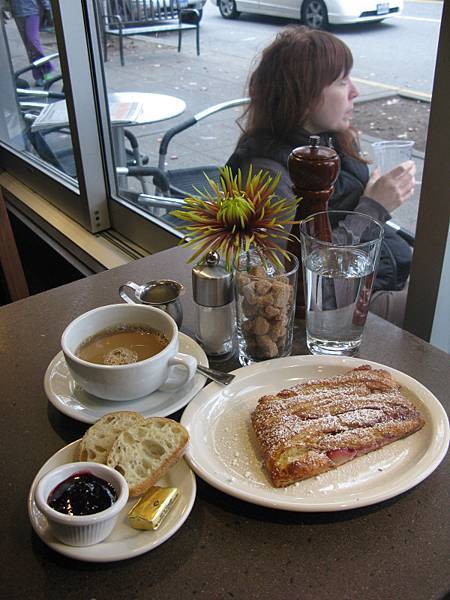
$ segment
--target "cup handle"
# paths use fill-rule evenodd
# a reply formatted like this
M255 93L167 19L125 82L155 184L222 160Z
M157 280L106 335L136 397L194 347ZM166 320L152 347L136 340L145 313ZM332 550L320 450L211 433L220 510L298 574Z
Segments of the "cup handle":
M139 292L139 290L140 286L137 284L133 282L130 281L120 286L119 290L119 294L122 299L127 303L130 304L136 304L136 303L133 299L129 297L125 291L125 288L128 287L132 288L135 292Z
M180 388L193 378L196 372L197 364L197 359L189 355L178 353L169 359L168 364L169 369L174 366L178 366L183 367L183 375L181 379L179 377L175 378L169 378L164 384L159 387L159 391L171 391Z

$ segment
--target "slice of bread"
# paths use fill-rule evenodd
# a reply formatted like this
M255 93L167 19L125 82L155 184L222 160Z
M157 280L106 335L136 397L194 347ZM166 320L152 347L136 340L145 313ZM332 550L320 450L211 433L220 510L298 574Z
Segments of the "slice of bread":
M106 464L120 472L128 482L130 496L136 496L142 494L152 487L170 467L180 459L189 440L189 435L185 428L176 421L160 417L151 417L144 420L144 422L133 425L118 435L109 453Z
M139 412L125 411L106 414L87 430L80 443L79 454L79 460L96 462L106 464L108 455L118 435L130 427L139 423L145 422L145 418Z

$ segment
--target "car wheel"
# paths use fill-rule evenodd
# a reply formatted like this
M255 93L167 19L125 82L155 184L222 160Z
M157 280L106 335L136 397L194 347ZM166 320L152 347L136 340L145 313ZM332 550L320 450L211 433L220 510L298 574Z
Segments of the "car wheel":
M328 13L327 8L323 0L304 0L301 11L301 19L304 24L315 29L325 29L328 25Z
M234 19L238 18L240 14L237 10L235 0L218 0L218 5L220 13L224 19Z

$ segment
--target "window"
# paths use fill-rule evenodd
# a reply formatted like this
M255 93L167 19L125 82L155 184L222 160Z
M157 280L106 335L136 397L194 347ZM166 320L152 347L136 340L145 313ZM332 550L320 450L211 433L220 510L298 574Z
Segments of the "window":
M134 100L129 101L124 94L106 93L100 30L102 2L94 0L78 3L61 0L52 3L54 26L40 32L43 58L31 69L30 58L35 58L37 51L27 51L19 33L24 23L17 13L3 25L0 43L0 63L7 76L0 97L0 156L3 164L68 215L93 233L113 228L149 251L174 245L180 237L169 225L159 227L161 212L141 207L134 200L146 189L142 179L131 180L126 176L127 168L140 160L140 153L129 145L137 139L124 126L123 121L134 121L141 105ZM176 115L184 110L185 103L180 100ZM39 29L39 20L33 26Z
M235 93L236 66L228 64L227 56L218 55L219 42L230 39L245 22L221 23L225 34L202 52L215 52L215 70L229 75L230 86L223 86L224 76L216 79L213 68L196 80L176 53L176 34L167 34L168 38L129 39L125 45L125 66L120 68L120 78L111 77L120 60L115 37L102 38L105 0L51 0L55 31L42 31L41 38L46 54L56 55L51 61L55 74L63 76L49 87L56 94L50 98L34 93L34 76L30 70L16 74L29 63L15 20L2 24L0 39L0 64L2 75L0 90L0 166L11 172L92 233L105 232L113 236L117 234L144 249L154 251L176 244L180 237L165 218L167 210L159 208L151 177L141 178L133 176L129 169L149 156L149 164L158 165L157 145L164 132L192 115L193 100L200 97L204 107L240 95ZM430 335L443 261L446 236L441 231L445 218L433 224L435 208L443 218L448 214L448 202L443 191L449 187L439 157L449 156L446 110L449 98L448 75L443 65L440 76L436 78L433 100L435 114L434 125L430 126L428 147L424 175L416 245L417 269L413 274L409 328L423 337ZM241 109L236 108L233 115L226 117L228 132L225 139L217 137L213 122L194 137L189 137L180 144L192 166L220 162L230 154L239 133L233 122ZM137 96L136 91L180 99L162 121L155 118L140 121L139 104L149 99ZM48 106L60 103L67 105L67 120L52 131L35 127L38 137L43 138L60 162L31 136L33 125ZM440 56L449 56L450 7L443 5L443 18L440 39ZM187 31L183 38L183 55L196 60L194 39ZM427 300L427 313L430 317L425 328L415 327L423 318L423 297ZM121 122L125 110L136 111L132 124ZM167 157L171 166L178 166L177 158L181 153L175 150ZM31 84L31 94L17 91L24 89L17 76ZM162 71L173 73L173 81L167 84L161 76ZM256 54L258 45L248 38L251 56ZM249 63L239 56L242 73L247 73ZM217 8L207 3L202 10L217 14ZM103 41L108 45L109 60L104 62ZM202 42L211 23L203 21ZM424 250L431 235L436 243ZM149 60L149 49L154 50L154 60ZM161 107L169 109L163 98ZM150 110L158 105L150 103ZM115 1L126 5L126 0Z
M69 73L68 64L71 58L65 54L66 38L59 34L57 40L53 31L39 32L40 15L30 15L21 11L21 3L11 2L11 18L2 29L1 55L4 77L4 93L1 107L3 118L8 122L8 111L14 111L17 124L15 132L1 131L2 153L6 165L14 165L16 173L38 191L85 227L94 232L109 225L104 186L96 184L80 151L91 143L91 169L93 160L92 151L98 145L95 124L89 142L86 133L86 127L92 119L75 117L75 106L80 105L80 93L76 96L71 93L71 82L77 72ZM80 67L85 63L81 45L78 49ZM100 171L103 167L99 153L95 161ZM35 39L42 35L41 44Z

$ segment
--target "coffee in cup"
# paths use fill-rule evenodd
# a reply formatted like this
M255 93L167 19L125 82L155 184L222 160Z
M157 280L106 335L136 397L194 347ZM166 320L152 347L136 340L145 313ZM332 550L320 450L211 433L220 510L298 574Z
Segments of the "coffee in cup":
M121 325L101 331L90 337L81 344L75 353L81 359L98 364L112 365L127 364L147 359L157 354L165 348L169 342L165 335L151 328L137 325Z
M100 307L83 314L70 323L62 334L61 344L68 367L75 381L89 393L104 399L119 401L133 400L147 395L158 389L165 391L177 389L192 379L195 374L197 363L195 358L178 352L179 342L177 325L169 315L160 309L144 305L115 304ZM170 378L172 367L179 365L184 370L183 377L173 382Z

